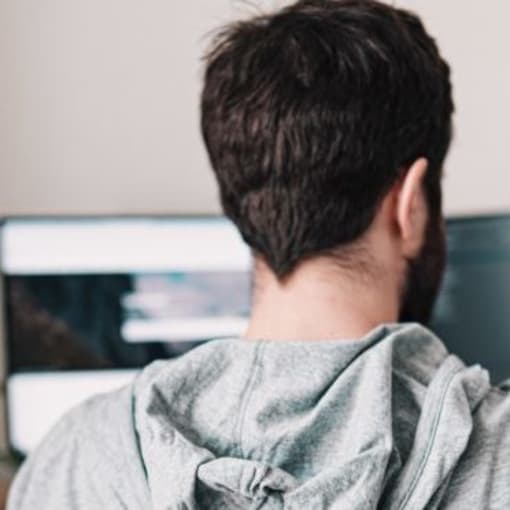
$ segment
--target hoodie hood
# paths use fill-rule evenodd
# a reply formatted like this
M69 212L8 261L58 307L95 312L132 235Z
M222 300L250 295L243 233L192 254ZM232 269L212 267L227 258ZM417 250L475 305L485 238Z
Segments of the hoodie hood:
M452 473L466 449L473 426L473 412L490 390L488 373L478 366L468 368L455 356L449 355L442 343L428 330L417 324L381 325L359 341L288 342L229 339L210 342L173 361L154 363L143 372L134 385L136 433L154 509L315 509L338 508L361 509L378 508L413 509L430 508L440 500Z

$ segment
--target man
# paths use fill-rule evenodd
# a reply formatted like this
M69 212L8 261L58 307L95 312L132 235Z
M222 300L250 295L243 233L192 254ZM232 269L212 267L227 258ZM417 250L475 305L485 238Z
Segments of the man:
M453 106L448 67L416 15L370 0L303 0L276 13L231 25L218 35L208 56L202 102L202 131L219 186L224 209L254 252L253 312L245 339L213 341L178 359L151 364L129 388L87 402L62 420L23 468L11 493L10 509L238 509L339 509L510 508L510 398L504 388L491 388L486 370L466 366L420 323L427 324L441 279L445 255L441 198L442 165L450 143Z

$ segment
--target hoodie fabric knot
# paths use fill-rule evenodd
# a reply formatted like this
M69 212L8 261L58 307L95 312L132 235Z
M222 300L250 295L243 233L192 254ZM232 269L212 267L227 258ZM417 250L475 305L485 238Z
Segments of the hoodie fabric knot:
M220 458L205 463L200 466L197 473L198 484L197 493L201 506L219 508L247 508L282 509L284 494L298 486L297 480L291 475L283 470L260 462L235 458Z

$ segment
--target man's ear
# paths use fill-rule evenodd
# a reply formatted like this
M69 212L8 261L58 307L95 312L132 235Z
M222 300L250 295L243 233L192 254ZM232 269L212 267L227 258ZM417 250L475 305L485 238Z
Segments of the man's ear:
M425 199L423 182L428 168L428 161L424 158L418 158L409 168L405 175L400 182L400 185L397 190L396 203L396 219L401 241L401 247L402 255L406 258L413 258L419 253L424 241L428 217L427 204Z

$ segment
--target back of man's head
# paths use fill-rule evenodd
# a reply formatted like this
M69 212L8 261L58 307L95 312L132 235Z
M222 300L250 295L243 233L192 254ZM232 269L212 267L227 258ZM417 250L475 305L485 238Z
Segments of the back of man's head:
M202 130L212 165L218 179L224 211L238 227L244 239L280 279L290 274L300 262L316 255L334 253L339 259L368 228L383 197L414 161L423 156L429 163L424 185L429 211L433 218L441 215L441 181L442 165L450 143L453 106L448 66L439 54L434 40L428 35L418 17L408 12L371 0L302 0L275 13L232 24L219 33L208 55L202 101Z

